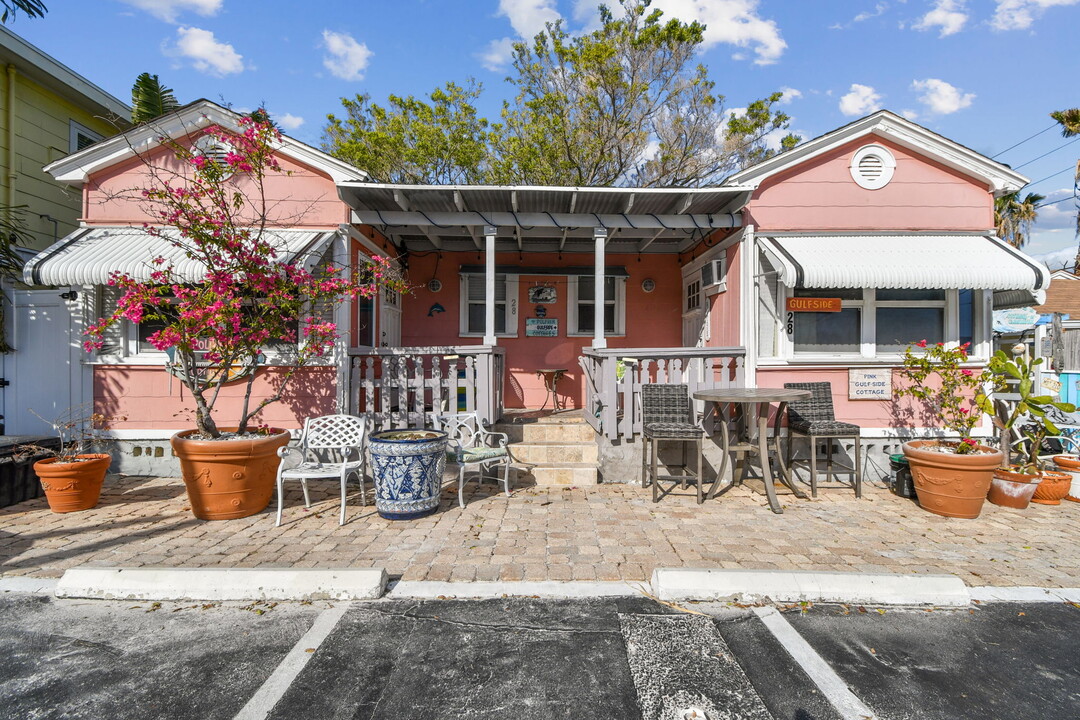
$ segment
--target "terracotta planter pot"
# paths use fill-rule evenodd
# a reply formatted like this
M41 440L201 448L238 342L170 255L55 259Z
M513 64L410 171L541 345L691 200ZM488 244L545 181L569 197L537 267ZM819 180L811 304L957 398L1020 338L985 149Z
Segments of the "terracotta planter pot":
M1040 482L1032 498L1033 503L1049 505L1059 505L1061 501L1069 492L1073 479L1072 475L1063 472L1051 471L1044 471Z
M51 510L56 513L63 513L91 509L98 504L101 488L106 474L111 463L111 457L107 454L86 454L76 456L80 462L59 463L56 457L39 460L33 466L43 488Z
M997 468L994 473L990 489L986 498L993 504L1016 509L1027 509L1033 495L1037 490L1040 480L1040 475L1022 473L1006 468Z
M994 470L1000 466L1003 456L1002 451L979 445L979 449L992 452L960 455L930 451L922 448L939 444L932 439L906 442L902 448L911 468L920 506L930 512L948 517L971 519L978 517L990 487Z
M279 460L275 451L289 442L290 434L285 430L271 429L275 434L252 439L208 440L194 440L186 437L198 431L190 430L175 434L170 441L175 454L179 460L192 511L197 518L205 520L222 520L246 517L260 512L268 506L274 490L276 471Z
M1075 502L1080 502L1080 458L1076 455L1058 455L1053 457L1057 470L1068 473L1071 477L1071 486L1066 495L1063 499Z

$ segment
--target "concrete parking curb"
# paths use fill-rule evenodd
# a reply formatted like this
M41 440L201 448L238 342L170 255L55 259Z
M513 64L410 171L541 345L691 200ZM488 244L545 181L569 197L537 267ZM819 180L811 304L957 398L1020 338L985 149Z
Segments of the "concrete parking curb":
M536 597L545 598L575 598L641 596L644 592L651 592L646 582L632 583L617 581L601 582L549 581L521 581L505 582L485 581L463 582L423 581L400 581L391 587L386 594L387 599L453 597L458 598Z
M726 600L790 602L801 601L909 605L964 606L970 603L970 591L958 577L951 575L907 575L872 573L811 572L764 570L662 569L654 570L652 590L659 599L670 601L711 601Z
M384 569L240 569L114 568L75 568L67 570L56 586L55 593L58 598L76 598L150 600L203 600L220 601L243 600L334 600L375 599L381 597L387 582L387 575Z
M57 578L40 578L20 576L13 576L9 577L0 577L0 592L8 592L28 594L52 594L58 582Z
M1080 603L1080 588L1045 588L1025 586L1008 587L980 586L970 588L970 593L972 600L982 603L1004 602L1011 603L1036 602L1065 602Z

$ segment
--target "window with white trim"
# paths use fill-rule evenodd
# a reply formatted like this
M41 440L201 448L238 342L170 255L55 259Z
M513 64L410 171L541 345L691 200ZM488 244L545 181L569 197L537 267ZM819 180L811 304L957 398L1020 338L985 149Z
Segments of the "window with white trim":
M930 344L943 343L949 346L970 342L973 354L986 335L980 320L983 310L984 290L887 289L858 289L838 288L798 289L780 288L781 302L788 297L813 298L840 298L840 312L784 312L783 334L785 338L783 356L799 359L851 358L855 357L892 359L900 356L909 344L925 340Z
M82 150L104 139L102 135L73 120L69 120L69 152L74 153Z
M486 303L486 293L485 278L484 274L461 274L461 301L460 336L485 336ZM495 275L495 335L505 337L516 337L518 308L517 295L518 281L516 275Z
M702 305L701 290L701 279L695 279L685 284L685 295L684 312L689 312L700 309Z
M568 277L568 298L567 315L568 336L594 336L595 320L595 277L590 275ZM620 277L606 276L604 280L604 336L620 336L625 334L625 294L626 278Z

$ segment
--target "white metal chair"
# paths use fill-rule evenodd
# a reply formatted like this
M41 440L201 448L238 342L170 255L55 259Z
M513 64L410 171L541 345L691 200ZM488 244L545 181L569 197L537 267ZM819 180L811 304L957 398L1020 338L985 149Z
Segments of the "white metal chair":
M361 489L361 503L366 506L366 495L364 485L366 462L364 451L368 428L368 418L338 414L306 419L303 432L296 447L288 446L278 449L278 455L281 459L277 473L276 486L278 503L276 525L281 526L283 499L283 481L289 478L299 479L302 485L306 508L311 506L307 483L307 479L328 478L340 478L341 502L339 525L344 525L346 506L346 483L350 475L357 475Z
M448 434L447 461L458 465L458 496L460 508L465 506L463 491L466 472L471 468L478 472L477 481L482 483L487 469L492 466L502 466L502 478L505 494L510 497L509 472L512 459L508 446L508 436L504 433L495 432L486 428L476 412L441 415L439 418L442 428ZM500 479L495 475L487 475L495 480Z

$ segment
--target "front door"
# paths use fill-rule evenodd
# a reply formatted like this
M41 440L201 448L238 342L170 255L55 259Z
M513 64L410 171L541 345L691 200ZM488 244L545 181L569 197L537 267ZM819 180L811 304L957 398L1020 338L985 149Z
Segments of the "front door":
M80 362L79 338L73 335L73 319L70 304L60 297L58 290L15 290L12 294L14 306L11 316L9 342L15 349L4 357L4 378L9 384L2 389L4 404L4 433L11 435L40 435L53 433L49 424L38 417L53 421L72 405L82 401L82 374L84 370Z
M401 301L400 294L390 288L385 288L380 292L381 302L381 316L379 326L380 337L379 341L380 347L401 347Z

